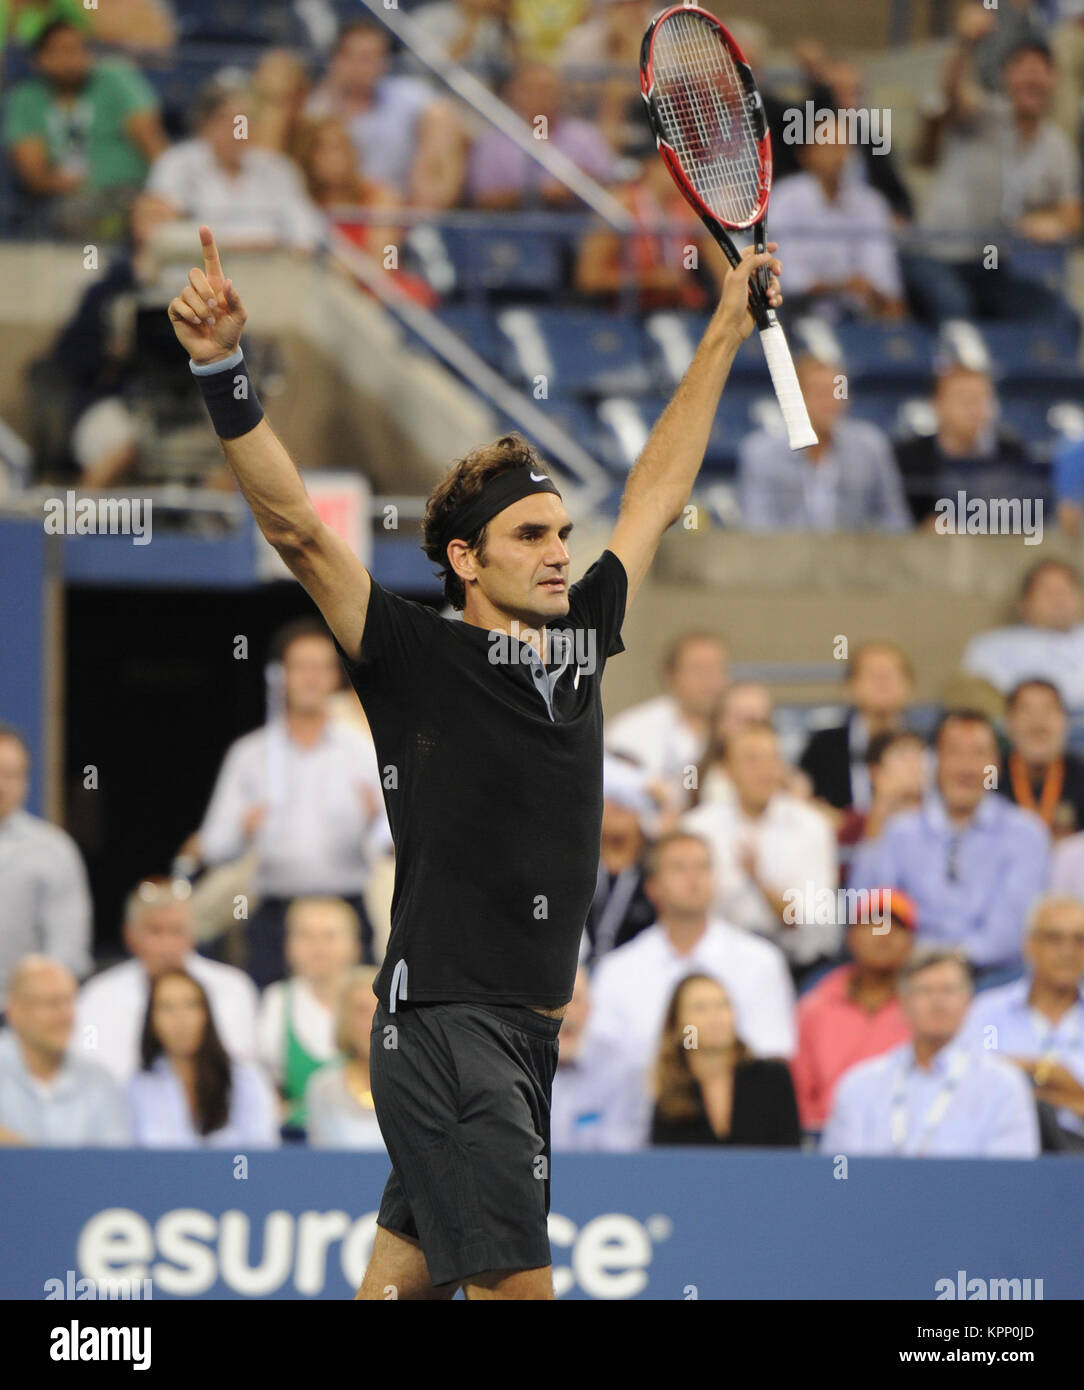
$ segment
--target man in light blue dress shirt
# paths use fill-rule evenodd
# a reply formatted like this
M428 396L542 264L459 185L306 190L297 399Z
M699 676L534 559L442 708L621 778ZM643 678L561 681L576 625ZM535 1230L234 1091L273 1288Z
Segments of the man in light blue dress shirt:
M913 1033L911 1042L860 1064L845 1073L836 1090L832 1113L821 1137L821 1152L828 1155L1034 1158L1040 1151L1037 1109L1029 1087L1019 1070L997 1057L961 1045L958 1035L971 999L971 977L964 957L944 948L929 948L915 953L900 974L900 998Z
M1037 1099L1055 1108L1057 1124L1081 1138L1079 1147L1084 1147L1084 914L1084 904L1075 898L1051 895L1038 901L1031 914L1024 952L1031 971L1028 978L977 994L961 1036L978 1051L993 1052L1016 1064L1032 1081Z
M75 1017L76 979L66 967L44 956L31 954L18 963L13 970L6 998L8 1027L0 1036L0 1144L52 1147L73 1146L126 1146L129 1141L128 1121L121 1092L105 1069L68 1052Z
M751 531L799 532L875 531L905 533L912 524L892 446L884 432L871 423L844 417L845 401L838 397L836 383L843 366L832 366L809 353L798 356L796 367L811 421L821 443L793 453L785 437L758 430L741 440L738 455L739 492L743 527Z
M1050 852L1048 831L1035 814L1017 807L991 789L999 775L999 750L992 725L984 715L968 711L949 711L942 720L935 743L938 758L935 789L920 809L893 816L878 839L859 844L852 861L850 888L869 888L889 884L909 894L917 904L921 940L959 946L978 969L1020 967L1025 922L1032 903L1048 888Z

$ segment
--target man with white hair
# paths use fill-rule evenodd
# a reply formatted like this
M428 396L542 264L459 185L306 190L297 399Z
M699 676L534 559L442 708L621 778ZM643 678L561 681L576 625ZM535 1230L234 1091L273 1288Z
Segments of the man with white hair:
M140 1066L140 1042L152 978L168 969L183 969L205 988L223 1046L234 1061L256 1060L257 990L247 975L235 967L210 960L195 952L196 934L190 900L190 885L184 880L149 879L143 881L128 897L125 908L124 941L133 957L97 975L82 988L77 1004L78 1046L83 1057L103 1065L120 1083L125 1083Z
M1020 1072L990 1052L978 1054L958 1037L972 996L971 972L961 952L939 946L916 951L899 974L900 1001L912 1032L912 1041L849 1069L837 1085L831 1115L821 1137L821 1152L827 1155L919 1157L1036 1157L1040 1151L1037 1109Z
M1017 1065L1031 1081L1037 1100L1054 1108L1058 1126L1080 1137L1080 1148L1084 1143L1084 903L1072 897L1053 894L1040 898L1031 910L1023 951L1029 968L1026 978L977 994L965 1026L965 1036L976 1049L998 1054Z
M10 977L5 1004L9 1027L0 1036L0 1144L50 1147L77 1146L123 1146L129 1143L128 1119L120 1090L105 1069L70 1052L77 986L75 976L64 965L43 955L28 955L16 964Z

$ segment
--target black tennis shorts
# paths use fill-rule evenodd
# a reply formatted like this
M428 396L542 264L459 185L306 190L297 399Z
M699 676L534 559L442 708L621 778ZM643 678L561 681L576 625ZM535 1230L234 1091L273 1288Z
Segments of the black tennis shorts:
M485 1271L538 1269L551 1263L547 1224L550 1201L550 1098L557 1063L559 1022L524 1006L441 1003L411 1005L400 1003L395 1014L377 1006L371 1035L370 1080L376 1113L393 1167L381 1201L377 1225L419 1242L435 1285L464 1281Z

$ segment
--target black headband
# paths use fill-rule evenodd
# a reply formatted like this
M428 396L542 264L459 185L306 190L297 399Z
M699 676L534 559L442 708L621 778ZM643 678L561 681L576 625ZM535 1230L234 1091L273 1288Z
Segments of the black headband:
M443 533L444 550L452 539L467 540L496 515L524 497L546 492L561 495L551 478L545 472L535 472L531 466L524 466L496 475L487 482L478 496L458 508L446 524Z

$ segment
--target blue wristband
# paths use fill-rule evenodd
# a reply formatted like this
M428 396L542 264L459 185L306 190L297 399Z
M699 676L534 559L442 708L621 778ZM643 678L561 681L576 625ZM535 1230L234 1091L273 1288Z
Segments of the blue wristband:
M190 370L197 379L215 431L220 439L233 440L252 431L264 417L264 412L250 380L242 352L239 348L229 358L203 366L190 360Z

